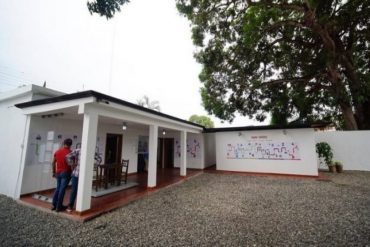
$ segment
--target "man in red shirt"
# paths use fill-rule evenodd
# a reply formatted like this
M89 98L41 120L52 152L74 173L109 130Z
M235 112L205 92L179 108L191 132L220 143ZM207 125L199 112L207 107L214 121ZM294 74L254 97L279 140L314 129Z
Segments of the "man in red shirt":
M54 193L53 200L52 204L53 204L52 210L56 210L56 212L62 211L66 209L66 208L63 204L64 197L66 188L70 180L71 172L71 168L67 162L66 157L71 151L72 140L67 138L64 142L64 146L55 152L54 157L52 164L53 168L53 175L57 180L57 185Z

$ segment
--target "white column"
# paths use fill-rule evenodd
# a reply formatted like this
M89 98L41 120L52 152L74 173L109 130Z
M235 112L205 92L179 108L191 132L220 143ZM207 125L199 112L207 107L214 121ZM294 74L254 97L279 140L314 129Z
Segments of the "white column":
M95 151L96 143L98 120L98 115L95 113L85 113L83 121L82 138L81 145L80 166L77 197L76 206L76 211L81 212L90 209L91 205L92 180L93 174L94 155Z
M181 131L180 138L181 148L180 165L180 176L186 176L186 168L187 146L187 132L185 131Z
M150 125L149 128L149 154L148 175L148 187L152 188L156 186L157 166L157 158L158 138L158 126L156 125Z
M13 197L15 199L19 199L20 197L22 184L23 178L22 174L24 174L24 171L28 144L29 137L29 133L31 117L32 116L28 115L26 117L25 129L24 130L23 140L21 146L22 151L21 152L21 157L19 170L16 187L15 186L15 191ZM51 171L50 174L51 176Z

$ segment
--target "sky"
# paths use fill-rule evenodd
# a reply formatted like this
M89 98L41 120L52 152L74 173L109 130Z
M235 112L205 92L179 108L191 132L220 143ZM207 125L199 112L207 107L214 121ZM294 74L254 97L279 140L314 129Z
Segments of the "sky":
M196 49L191 40L191 28L188 20L177 12L174 0L134 0L123 6L122 11L117 13L113 19L108 20L97 15L90 15L85 1L67 0L60 1L40 0L27 0L9 1L1 0L0 8L0 93L12 90L22 85L34 84L42 86L45 80L48 88L68 93L87 90L93 90L135 103L146 94L151 100L158 100L162 112L186 120L193 114L208 115L201 105L200 89L201 84L198 78L202 66L195 61L193 55ZM262 124L239 116L231 124L210 116L217 127L255 125Z

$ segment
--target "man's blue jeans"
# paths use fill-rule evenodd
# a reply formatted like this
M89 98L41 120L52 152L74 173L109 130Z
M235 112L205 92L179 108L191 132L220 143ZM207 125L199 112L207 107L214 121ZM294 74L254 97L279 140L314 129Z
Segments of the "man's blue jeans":
M68 206L71 208L73 208L75 201L77 193L78 185L78 177L77 177L73 175L72 175L71 179L72 183L72 186L70 198Z
M57 210L61 210L63 205L63 201L65 193L66 187L67 187L70 180L70 174L67 172L63 172L61 173L56 175L57 182L57 186L54 193L53 200L53 208L54 206Z

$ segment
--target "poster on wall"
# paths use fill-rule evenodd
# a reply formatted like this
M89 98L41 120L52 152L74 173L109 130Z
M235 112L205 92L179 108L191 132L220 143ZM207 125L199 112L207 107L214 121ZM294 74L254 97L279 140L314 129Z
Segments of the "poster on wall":
M200 157L200 143L197 139L193 138L187 140L187 151L188 157L190 154L190 157L195 158Z
M299 148L298 144L294 141L290 140L270 140L265 136L262 138L256 137L252 137L251 140L247 140L243 142L235 143L228 143L226 149L227 159L256 159L279 160L301 160L300 155Z
M198 140L195 138L188 138L187 141L187 157L195 158L199 158L201 155L200 148L201 146L199 140ZM176 139L175 142L175 153L176 157L181 157L181 147L180 140Z

